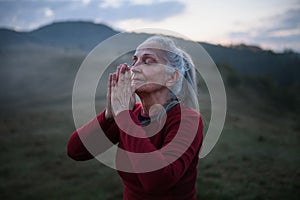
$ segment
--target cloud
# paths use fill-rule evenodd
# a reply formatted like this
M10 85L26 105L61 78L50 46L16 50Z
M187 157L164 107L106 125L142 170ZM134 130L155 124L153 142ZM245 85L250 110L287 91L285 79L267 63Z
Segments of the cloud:
M45 8L44 11L44 15L47 17L52 17L54 14L55 13L51 10L53 9L47 8Z
M118 8L112 8L104 10L103 11L103 17L107 18L110 21L119 21L127 19L142 19L150 21L158 21L176 15L178 15L183 12L185 7L182 3L176 2L160 2L162 3L157 3L145 5L139 4L125 4ZM114 13L113 17L110 13Z
M84 5L88 5L90 2L90 0L82 0L82 2Z
M99 21L103 21L109 24L113 24L119 21L130 19L142 19L148 21L159 21L175 15L178 15L185 11L185 5L178 1L165 1L160 0L152 1L129 0L125 1L115 0L106 0L99 2L99 1L83 0L78 1L10 1L0 2L0 26L15 28L13 27L19 27L24 30L28 30L29 24L38 24L40 26L53 21L74 20L88 20L93 21L96 19Z
M106 8L117 8L121 7L122 3L122 1L120 0L105 0L101 2L100 2L98 6L101 8L105 9Z
M56 18L56 11L62 10L62 9L69 4L66 2L53 2L47 1L47 4L43 1L7 1L1 2L0 0L0 26L14 29L17 28L20 30L29 30L33 28L37 28L39 26L48 22L48 24L52 20Z
M299 22L300 16L300 8L295 8L287 11L281 14L273 16L267 19L264 19L264 27L256 27L252 28L247 31L235 32L231 32L228 36L234 41L238 41L249 42L259 44L264 44L270 48L281 49L288 48L292 48L295 50L300 52L300 20Z
M299 22L300 16L300 8L296 8L298 9L293 9L289 10L282 15L279 15L278 17L280 21L278 25L279 25L278 29L291 29L296 28L294 27L300 28L300 20Z

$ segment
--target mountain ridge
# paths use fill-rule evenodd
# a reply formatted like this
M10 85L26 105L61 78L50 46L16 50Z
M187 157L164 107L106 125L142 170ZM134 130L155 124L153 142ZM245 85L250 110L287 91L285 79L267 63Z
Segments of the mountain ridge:
M71 105L72 89L77 71L91 49L107 38L120 32L114 30L107 26L86 22L62 22L52 24L30 32L20 32L4 29L0 29L0 75L2 83L0 86L0 108L13 107L35 106L39 105L62 104ZM261 90L260 94L269 94L269 98L276 98L278 102L284 102L288 105L298 105L299 81L298 75L300 72L300 58L299 54L291 52L276 53L272 51L261 49L258 47L244 45L229 47L219 45L215 45L203 42L199 42L212 58L217 65L220 71L227 88L234 87L242 90L247 93L254 90ZM129 44L139 38L145 38L146 35L135 33L126 33L131 40L125 40L123 45ZM130 62L130 55L125 55L128 57L121 57L112 63L111 67L117 66L121 62ZM115 53L118 55L119 43L111 45L111 50L107 49L107 53ZM99 82L99 90L105 90L106 86L106 78ZM100 55L97 59L101 62L105 59L104 55ZM249 86L254 86L249 90L243 90ZM188 43L191 41L182 41Z
M55 22L28 32L19 32L4 28L0 29L0 50L4 51L12 47L17 48L32 48L29 46L39 46L40 48L55 47L65 49L65 48L73 50L78 49L88 52L91 50L102 41L120 32L115 30L108 26L103 24L96 24L92 22L82 21L66 21L64 22ZM247 75L265 76L270 77L280 84L291 85L296 83L299 84L296 74L300 74L300 54L290 51L288 52L276 53L271 50L264 50L258 46L242 44L227 46L217 45L204 42L199 42L210 55L216 64L227 64L240 74ZM138 34L136 33L128 33L131 34Z

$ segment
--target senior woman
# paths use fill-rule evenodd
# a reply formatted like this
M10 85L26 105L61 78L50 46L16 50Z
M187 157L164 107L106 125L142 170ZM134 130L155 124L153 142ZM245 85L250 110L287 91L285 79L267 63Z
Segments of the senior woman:
M79 137L79 130L75 131L70 137L67 148L69 156L76 160L87 160L94 157L83 144L80 138L92 138L94 133L95 120L101 127L107 138L119 147L117 152L116 161L117 170L124 184L123 199L128 200L166 200L170 199L183 200L191 200L196 199L196 185L198 156L203 140L203 127L201 115L195 109L197 102L197 89L194 65L189 55L177 46L173 40L164 36L152 36L139 45L132 59L132 67L125 64L119 65L115 73L109 75L107 94L107 108L92 121L80 128L85 136ZM135 93L140 99L140 103L135 103ZM144 156L135 156L140 154Z

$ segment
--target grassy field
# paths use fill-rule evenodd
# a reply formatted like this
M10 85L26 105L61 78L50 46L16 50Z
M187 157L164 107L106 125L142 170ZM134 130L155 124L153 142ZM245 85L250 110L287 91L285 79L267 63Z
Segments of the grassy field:
M239 93L228 91L229 107L225 127L217 144L211 153L199 162L199 172L197 182L197 195L199 199L241 199L245 200L256 199L300 199L300 188L299 129L299 116L290 112L280 112L270 107L261 107L258 103L252 104L242 97L238 99ZM42 109L27 109L15 111L10 110L1 112L0 131L1 164L0 169L1 178L0 185L0 199L7 199L93 199L109 200L122 199L122 183L116 172L95 160L83 162L76 162L66 156L66 145L68 138L75 128L73 122L70 104L63 109L57 109L49 107Z
M66 145L69 137L75 128L72 116L71 103L72 86L77 69L85 55L81 52L75 52L47 50L33 52L22 50L1 53L1 61L0 74L2 83L0 89L5 92L1 94L0 131L0 199L25 200L29 199L46 200L60 199L85 200L91 199L112 200L122 199L122 184L117 172L95 160L83 162L76 162L66 156ZM198 199L213 200L239 199L243 200L270 199L287 200L300 199L300 118L299 113L292 110L279 108L268 97L269 88L261 89L246 87L240 84L240 77L234 74L227 74L223 71L224 78L231 77L229 82L225 80L228 100L228 110L225 126L220 138L212 152L199 162L199 171L197 179L197 193ZM200 94L200 106L206 125L208 125L210 116L209 99L206 92ZM280 94L273 86L272 94ZM300 105L295 100L293 105Z

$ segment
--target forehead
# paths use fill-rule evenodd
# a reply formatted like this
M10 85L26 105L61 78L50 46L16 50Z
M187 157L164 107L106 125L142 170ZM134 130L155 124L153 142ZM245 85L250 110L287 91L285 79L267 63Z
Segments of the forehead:
M161 48L159 44L151 42L146 42L148 43L143 43L139 46L137 48L135 52L136 57L137 56L150 55L160 59L163 59L164 57L164 52Z
M136 56L151 55L155 57L160 57L160 53L161 54L157 49L145 48L140 48L136 49L136 50L134 55Z
M160 43L159 43L155 41L146 41L142 43L136 48L139 49L149 48L154 49L160 49L162 48Z

